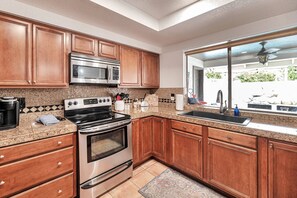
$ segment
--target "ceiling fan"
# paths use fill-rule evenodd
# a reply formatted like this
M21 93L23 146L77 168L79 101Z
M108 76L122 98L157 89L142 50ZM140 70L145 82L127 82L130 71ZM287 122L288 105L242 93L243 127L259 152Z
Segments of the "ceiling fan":
M277 57L275 54L281 49L277 48L273 48L267 49L266 50L265 45L267 42L265 41L261 41L263 42L258 43L263 46L262 47L260 51L259 51L257 55L259 62L260 63L264 64L263 65L269 60L271 60Z

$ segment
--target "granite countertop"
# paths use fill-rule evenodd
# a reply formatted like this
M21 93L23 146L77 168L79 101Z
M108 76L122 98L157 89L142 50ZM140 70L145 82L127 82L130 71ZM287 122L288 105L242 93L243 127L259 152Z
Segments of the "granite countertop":
M280 140L297 143L297 118L291 122L284 122L280 119L268 120L253 119L247 126L243 126L236 124L227 123L222 121L218 121L201 118L193 118L180 115L179 114L190 111L191 110L177 111L172 107L143 107L137 109L131 108L130 110L126 110L118 113L123 113L131 115L131 119L135 119L150 116L157 116L187 122L212 127L248 134L263 137Z
M42 115L51 114L58 116L63 116L63 111L50 111L48 112L43 112L23 114L20 114L20 121L19 126L13 129L5 130L0 131L0 148L3 147L23 143L55 136L70 133L76 132L78 127L74 124L68 120L61 121L54 125L49 126L45 126L42 124L36 122L36 118Z
M172 107L143 107L145 108L140 108L121 111L118 113L130 114L132 119L135 119L150 116L155 116L177 120L196 124L228 130L237 132L247 134L290 142L297 143L297 119L293 118L290 122L282 121L282 119L277 117L273 120L267 120L253 119L247 126L243 126L224 122L200 118L194 118L178 115L191 110L177 111ZM20 123L17 128L0 131L0 148L3 147L23 143L55 136L70 133L77 132L77 126L68 120L61 121L57 124L50 126L45 126L36 122L36 118L42 115L51 114L58 116L63 116L63 111L50 111L48 112L44 112L24 114L20 114Z

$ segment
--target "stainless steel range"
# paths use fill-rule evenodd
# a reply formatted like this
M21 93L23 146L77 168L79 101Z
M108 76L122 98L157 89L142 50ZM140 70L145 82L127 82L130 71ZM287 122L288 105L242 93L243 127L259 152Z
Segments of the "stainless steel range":
M113 112L111 109L111 97L94 97L92 98L86 98L68 99L64 100L65 110L65 117L71 121L77 124L78 130L79 165L79 180L80 188L79 193L81 198L92 198L100 195L132 176L132 147L131 120L130 116Z

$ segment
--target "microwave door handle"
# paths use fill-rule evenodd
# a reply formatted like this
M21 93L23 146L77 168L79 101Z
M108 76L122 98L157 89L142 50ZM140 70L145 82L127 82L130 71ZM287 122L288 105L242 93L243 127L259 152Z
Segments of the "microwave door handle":
M112 71L110 67L108 65L108 81L112 80Z

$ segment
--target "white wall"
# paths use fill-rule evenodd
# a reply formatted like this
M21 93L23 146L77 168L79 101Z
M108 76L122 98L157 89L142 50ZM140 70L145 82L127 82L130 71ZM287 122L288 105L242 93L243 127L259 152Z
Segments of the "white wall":
M182 59L184 58L180 58L180 55L184 53L181 51L172 51L174 52L163 53L161 54L160 59L160 87L163 88L170 88L183 87L183 80L182 76L185 75L183 68L183 65L185 65L185 60Z
M102 38L124 44L125 44L146 50L154 52L159 53L161 52L161 48L153 45L136 40L110 31L80 22L57 14L40 9L14 0L0 0L0 11L16 15L43 22L53 25L62 27L80 32L84 32L94 36Z
M161 55L162 59L160 67L161 72L160 75L161 82L160 87L186 87L186 82L185 75L181 75L181 73L185 74L186 66L185 61L183 65L180 64L185 59L184 54L185 51L205 46L230 40L233 40L256 35L270 32L277 31L288 28L297 27L297 11L284 14L262 20L248 24L243 25L233 28L229 29L209 35L204 36L176 44L165 47L162 49L162 53ZM174 83L170 76L176 77Z

